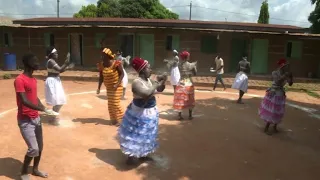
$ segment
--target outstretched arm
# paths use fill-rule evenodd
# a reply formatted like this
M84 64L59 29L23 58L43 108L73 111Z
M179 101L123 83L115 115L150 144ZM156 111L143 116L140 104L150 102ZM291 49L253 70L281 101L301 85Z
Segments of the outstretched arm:
M60 67L54 60L50 60L48 64L48 67L51 68L52 68L57 71L61 73L63 73L67 68L69 64L70 60L70 54L68 53L67 57L64 64Z

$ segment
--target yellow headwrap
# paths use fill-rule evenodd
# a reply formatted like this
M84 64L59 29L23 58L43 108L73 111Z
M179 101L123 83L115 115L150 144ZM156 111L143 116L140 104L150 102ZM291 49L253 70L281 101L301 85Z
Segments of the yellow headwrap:
M104 53L113 59L115 58L115 56L110 49L106 48L104 48L102 52Z

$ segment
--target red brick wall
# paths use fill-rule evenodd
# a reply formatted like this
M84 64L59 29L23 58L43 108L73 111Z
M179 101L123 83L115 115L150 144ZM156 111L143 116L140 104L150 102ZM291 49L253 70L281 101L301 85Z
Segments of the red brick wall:
M28 52L29 48L29 34L30 36L30 51L36 54L41 61L44 62L45 53L44 34L50 32L54 34L55 38L55 46L59 52L59 63L63 63L65 56L68 51L68 33L79 33L83 34L83 63L85 67L93 67L100 58L100 53L99 49L95 47L95 33L106 33L106 46L114 50L118 49L117 44L117 34L121 33L144 34L154 34L155 40L155 68L164 68L163 59L167 57L169 52L166 51L166 36L170 34L180 35L180 50L189 50L191 54L191 61L198 61L198 66L199 72L205 73L209 73L209 69L216 54L205 54L201 52L201 35L208 35L208 32L180 30L159 29L102 28L41 28L13 28L5 27L4 30L12 33L13 37L14 46L9 48L0 47L0 67L3 67L3 53L8 52L17 54L18 65L21 65L21 58L24 53ZM230 33L225 32L219 33L218 50L224 60L225 66L225 71L228 72L230 63L231 53L231 42L232 38L244 38L249 40L248 54L250 59L250 41L255 38L265 38L269 39L268 74L276 67L276 61L285 56L285 45L288 40L299 40L303 41L303 54L302 59L298 60L288 59L291 63L292 70L295 76L307 77L308 72L318 73L320 59L320 41L314 40L305 40L298 36L278 35L270 35L264 34L258 35L242 33ZM139 43L136 38L135 51L136 55L139 56ZM3 32L0 28L1 35L0 42L2 42ZM218 33L212 32L210 35L217 36Z

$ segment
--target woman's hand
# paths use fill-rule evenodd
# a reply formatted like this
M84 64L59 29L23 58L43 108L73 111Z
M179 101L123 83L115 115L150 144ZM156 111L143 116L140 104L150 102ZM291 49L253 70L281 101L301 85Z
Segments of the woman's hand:
M67 64L71 63L70 62L70 53L68 53L66 57L66 59L64 63Z
M117 89L121 84L121 82L116 84L115 83L114 88Z

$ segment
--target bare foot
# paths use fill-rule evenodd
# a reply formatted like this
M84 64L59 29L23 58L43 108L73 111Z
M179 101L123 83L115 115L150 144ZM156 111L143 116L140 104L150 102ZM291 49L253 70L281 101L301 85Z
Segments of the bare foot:
M245 104L240 100L238 100L237 103L240 104Z
M279 132L277 128L278 127L274 127L274 132L277 133Z
M97 88L96 94L100 94L100 90L98 89Z
M42 172L38 170L34 170L32 174L32 175L44 178L48 178L48 174L44 172Z
M189 120L193 120L193 116L189 116L188 120L189 118Z
M20 178L22 180L30 180L30 178L28 174L23 174L25 175L21 175Z
M145 157L138 158L140 159L138 160L145 162L149 161L153 161L153 159L151 157L147 156Z
M223 91L226 91L226 88L224 88Z

